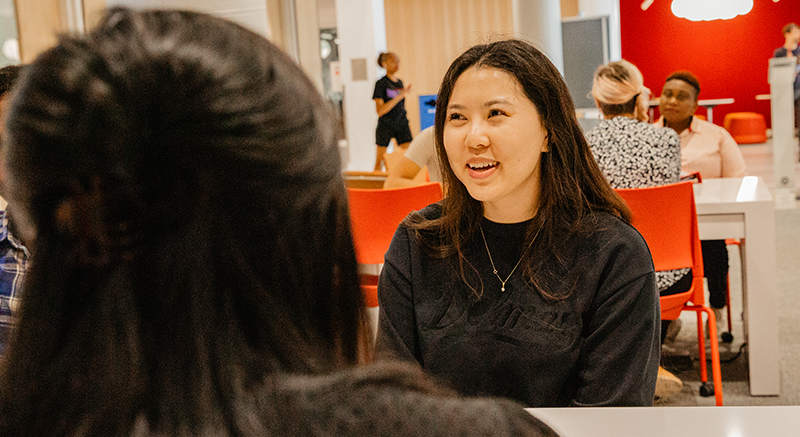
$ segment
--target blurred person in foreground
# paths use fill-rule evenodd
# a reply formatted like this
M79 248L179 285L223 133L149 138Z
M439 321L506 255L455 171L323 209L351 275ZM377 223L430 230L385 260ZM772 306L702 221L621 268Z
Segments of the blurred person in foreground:
M555 435L511 401L462 400L424 380L420 372L397 365L358 366L370 354L364 302L358 283L345 189L341 178L334 119L311 83L285 54L260 36L228 21L192 12L111 9L95 30L85 36L62 37L58 45L42 54L24 74L8 108L2 146L2 179L21 230L33 253L19 323L0 369L0 436L112 436L419 435Z

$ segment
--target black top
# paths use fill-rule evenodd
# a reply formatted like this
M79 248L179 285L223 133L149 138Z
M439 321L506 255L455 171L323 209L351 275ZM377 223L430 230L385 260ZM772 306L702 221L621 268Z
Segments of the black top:
M397 96L404 87L402 80L392 81L386 75L376 82L372 99L380 98L385 102L387 102ZM408 123L405 106L402 101L396 104L390 111L379 117L379 122L389 123L395 126L402 126Z
M483 294L479 299L460 277L456 255L441 260L429 256L412 232L401 224L387 253L379 284L379 324L376 351L378 358L393 357L419 363L425 371L466 395L487 394L515 399L530 407L586 406L643 406L652 404L660 353L660 310L652 261L644 240L634 228L608 213L598 213L594 215L597 231L589 237L564 239L571 257L562 261L565 274L548 286L557 290L577 277L578 284L571 297L558 301L548 300L525 284L520 267L513 275L502 293L500 282L493 273L483 240L478 232L464 248L467 272L475 270L483 284ZM519 258L526 224L499 224L484 220L482 226L499 275L505 280ZM426 218L435 218L442 213L438 203L419 212Z
M463 399L452 394L432 393L416 385L415 372L399 370L397 366L376 365L345 371L329 376L291 376L280 382L274 393L278 398L265 404L278 406L268 423L273 427L271 435L296 436L510 436L559 437L549 427L536 419L514 402L496 399Z

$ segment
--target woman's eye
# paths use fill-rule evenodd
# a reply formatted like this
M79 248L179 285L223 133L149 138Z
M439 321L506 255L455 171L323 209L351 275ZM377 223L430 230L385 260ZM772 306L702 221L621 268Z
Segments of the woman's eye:
M494 109L490 111L489 116L489 117L493 117L499 115L505 115L505 112L502 111L498 109Z
M452 113L448 116L448 120L460 120L464 117L460 116L462 115L457 113Z

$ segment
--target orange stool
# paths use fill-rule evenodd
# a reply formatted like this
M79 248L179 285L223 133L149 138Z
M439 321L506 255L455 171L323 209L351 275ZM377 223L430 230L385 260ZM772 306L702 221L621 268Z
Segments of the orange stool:
M752 112L738 112L727 114L724 119L723 126L731 135L738 144L744 144L761 143L766 142L767 138L766 133L766 123L763 115Z

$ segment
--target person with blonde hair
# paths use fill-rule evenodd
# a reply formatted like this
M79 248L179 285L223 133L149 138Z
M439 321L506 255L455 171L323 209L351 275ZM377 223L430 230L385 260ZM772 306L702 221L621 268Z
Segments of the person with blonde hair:
M592 95L595 99L595 102L607 119L629 111L637 121L647 122L649 118L648 114L650 90L643 85L643 76L636 66L623 59L623 60L607 64L598 68L593 79ZM601 102L605 108L600 108Z
M673 130L649 124L647 115L649 91L643 84L643 76L636 66L626 60L601 65L595 72L592 91L597 106L603 115L602 122L587 133L587 140L599 166L613 188L639 188L675 183L680 180L681 162L680 139ZM670 295L686 291L691 287L692 277L690 268L655 272L660 295ZM682 389L682 381L663 368L659 368L659 377L655 396L664 399ZM669 322L662 322L662 343L668 331Z

